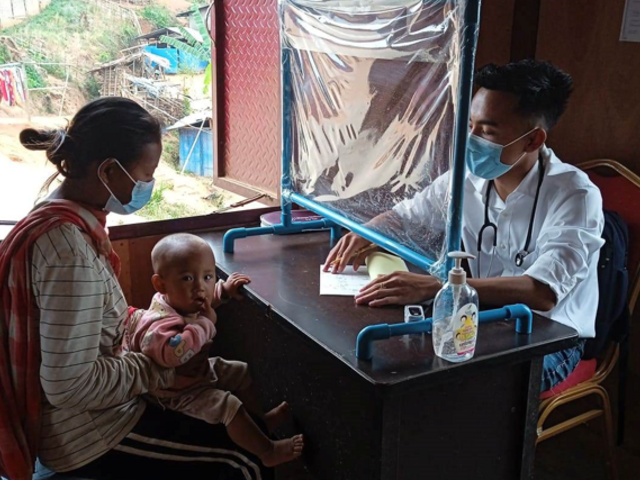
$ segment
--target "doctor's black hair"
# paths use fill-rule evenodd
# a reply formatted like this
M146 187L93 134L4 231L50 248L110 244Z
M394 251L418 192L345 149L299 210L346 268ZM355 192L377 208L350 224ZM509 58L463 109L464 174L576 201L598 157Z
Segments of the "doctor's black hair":
M24 147L31 150L45 150L48 160L55 165L59 174L69 178L86 178L88 166L94 162L112 158L117 159L125 168L139 160L144 146L161 143L161 122L137 103L129 99L118 97L107 97L95 100L87 104L78 111L66 128L41 130L28 128L20 132L20 140Z
M485 65L476 72L474 80L477 86L490 90L494 90L513 94L519 98L518 111L524 115L532 117L542 121L547 131L552 129L556 124L566 108L573 89L573 80L571 76L550 63L527 59L500 66L493 64Z

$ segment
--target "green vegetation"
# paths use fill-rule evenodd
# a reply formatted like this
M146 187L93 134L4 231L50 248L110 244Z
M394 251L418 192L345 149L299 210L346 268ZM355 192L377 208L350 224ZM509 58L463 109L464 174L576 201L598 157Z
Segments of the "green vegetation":
M174 47L175 48L185 52L203 61L210 61L211 57L211 46L210 39L209 40L208 46L206 42L201 42L192 35L189 31L182 27L177 27L185 39L184 41L179 39L167 36L161 36L160 41ZM205 38L209 38L207 34L205 32Z
M116 2L99 2L84 0L53 0L40 14L35 15L12 27L0 30L0 36L11 38L0 41L0 63L24 62L28 88L41 89L48 86L59 87L63 85L70 65L69 91L65 92L64 104L58 91L41 90L30 92L30 108L33 115L47 115L72 114L85 101L101 97L101 73L86 73L96 68L97 64L111 61L121 56L121 51L132 45L131 40L140 34L128 15L121 16ZM192 174L185 174L186 180L180 175L178 131L167 133L164 138L163 167L169 165L179 174L168 172L167 179L158 182L150 202L138 214L148 220L160 220L187 217L207 213L223 205L225 201L224 193L215 192L203 201L202 196L210 192L211 179L204 179ZM138 14L156 27L172 26L179 23L167 8L152 5L142 9L132 7ZM197 46L190 38L187 47L199 50L199 54L210 60L211 42L203 42ZM183 99L186 114L191 113L191 100L186 94ZM192 192L186 191L185 185L198 187ZM175 189L172 179L181 179ZM203 37L209 39L205 29ZM208 4L204 0L198 4Z
M34 53L32 56L34 62L43 64L39 66L48 74L60 79L65 79L67 73L67 69L64 65L60 65L64 61L58 56L52 52L45 56L40 53Z
M80 33L87 28L87 16L92 8L96 7L89 2L81 0L53 0L40 14L29 18L20 24L5 30L6 35L11 36L18 36L32 32L42 32L44 37L52 37L56 35L63 36L66 32L75 33Z
M97 62L106 62L117 58L120 50L129 46L138 33L129 20L108 16L99 4L83 0L54 0L38 15L34 16L15 26L2 30L2 35L13 38L28 51L29 59L38 63L80 63L80 68L92 66ZM42 65L40 72L62 80L66 78L67 68L62 65ZM4 55L0 50L0 56Z
M184 115L186 116L190 115L193 111L192 108L191 99L189 95L189 92L187 88L183 88L183 93Z
M46 69L37 67L32 64L25 64L25 71L27 78L27 84L28 88L43 88L47 86L47 82L42 73L43 69L46 73ZM0 43L0 64L3 64L16 62L16 60L5 44Z
M158 5L148 5L140 12L142 17L145 19L157 29L173 26L177 24L176 18L166 7Z
M162 182L155 186L150 202L137 214L149 220L161 220L181 218L198 215L198 212L186 205L177 203L169 203L164 197L164 192L171 189L170 186Z
M47 86L46 82L38 70L34 65L28 64L25 67L25 71L27 78L27 85L29 89L36 88L43 88Z
M197 28L203 40L201 41L193 36L189 31L182 27L178 27L185 40L181 40L171 37L165 35L160 38L160 41L169 45L205 62L209 62L205 71L204 87L203 91L206 93L210 91L212 76L211 64L212 48L212 42L207 29L203 15L195 5L192 10L193 16L195 20Z
M0 44L0 64L3 64L12 62L12 58L10 53L8 49L5 44Z
M100 84L93 75L89 75L86 79L84 85L84 90L86 93L89 100L93 100L99 98L101 94L101 86Z
M98 61L102 63L106 63L116 59L120 56L120 51L130 45L134 39L138 34L133 25L126 23L120 26L119 32L107 29L96 29L95 32L96 37L94 42L100 45L100 51L98 55Z
M179 146L179 137L177 131L168 131L163 137L163 149L162 160L165 162L177 171L180 171Z

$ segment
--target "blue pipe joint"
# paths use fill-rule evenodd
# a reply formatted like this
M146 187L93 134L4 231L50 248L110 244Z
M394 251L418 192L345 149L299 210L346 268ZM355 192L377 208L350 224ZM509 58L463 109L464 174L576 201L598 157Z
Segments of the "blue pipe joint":
M357 337L356 346L356 358L363 360L371 360L373 355L373 341L388 339L392 336L388 324L380 324L378 325L374 325L368 326L361 330Z
M421 321L396 324L391 325L385 324L374 325L366 327L358 334L356 344L356 357L361 360L371 360L373 353L373 342L380 340L384 340L393 337L410 334L425 333L431 333L432 323L432 319L429 318Z
M482 323L491 323L489 322L516 320L516 324L515 329L518 334L529 334L532 332L533 316L532 312L526 305L520 304L515 304L492 310L481 311L479 315L479 322Z
M234 244L236 239L245 238L249 236L267 234L274 233L273 227L259 227L257 228L237 228L231 229L226 232L223 237L223 251L226 253L234 253ZM258 233L255 231L261 231Z
M371 360L373 353L373 344L375 341L388 339L392 337L410 334L423 333L432 333L432 319L429 318L422 321L394 324L393 325L383 324L367 326L358 334L356 342L356 358L360 360ZM532 332L533 320L533 314L528 306L521 304L515 304L492 310L488 310L480 312L479 317L479 323L488 323L498 321L516 320L515 329L518 334L529 334Z
M326 219L316 221L292 223L288 225L283 224L279 224L266 227L242 228L229 229L224 235L223 240L223 251L226 253L234 253L234 244L235 240L252 236L256 236L269 234L282 235L300 233L306 230L326 229L331 228L332 232L336 224Z
M518 334L531 334L533 326L533 315L531 309L527 306L523 304L516 304L514 305L506 306L505 309L507 309L509 313L507 317L508 320L515 319L516 323L515 329Z
M300 233L306 230L326 229L331 227L331 223L324 219L320 220L311 222L299 222L293 223L293 222L289 225L278 224L273 226L273 233L277 235L285 235L289 234Z
M330 241L332 246L334 246L340 240L342 233L342 228L340 225L333 223L331 227L331 237Z

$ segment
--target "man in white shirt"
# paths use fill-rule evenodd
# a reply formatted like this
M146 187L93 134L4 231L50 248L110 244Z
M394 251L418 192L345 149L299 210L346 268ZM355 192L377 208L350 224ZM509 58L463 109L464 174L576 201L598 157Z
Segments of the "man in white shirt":
M469 264L473 278L468 281L478 291L481 302L486 305L525 304L539 313L577 330L581 338L594 337L598 299L597 266L604 222L601 194L584 173L572 166L561 162L545 144L547 133L557 122L565 109L572 90L572 77L548 63L526 60L502 66L488 65L477 71L475 82L480 87L472 102L467 160L468 171L464 186L463 226L462 239L466 251L477 257ZM442 284L432 276L401 272L374 280L356 296L356 303L376 307L391 304L410 304L432 299ZM441 222L432 217L432 212L441 212L449 198L449 172L412 198L370 221L371 226L400 226L405 222L417 222L438 229L445 229ZM584 345L584 340L577 347L545 357L542 389L547 390L563 380L572 372L582 356ZM343 259L333 270L341 273L357 250L369 244L367 240L349 232L331 251L325 265L339 256ZM364 258L352 258L355 269L362 263Z

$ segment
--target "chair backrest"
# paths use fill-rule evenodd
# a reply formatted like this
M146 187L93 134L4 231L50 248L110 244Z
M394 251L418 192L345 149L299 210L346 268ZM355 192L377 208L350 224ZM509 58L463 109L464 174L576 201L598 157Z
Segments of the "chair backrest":
M632 315L640 293L640 208L640 177L624 166L614 160L604 159L599 159L576 165L585 171L595 185L601 190L604 208L618 213L628 225L629 235L629 255L627 268L629 272L629 309Z

